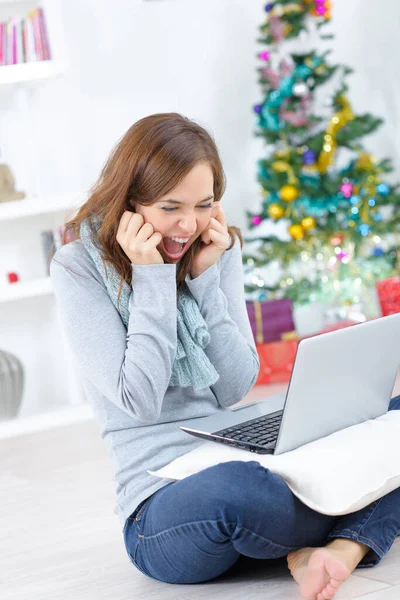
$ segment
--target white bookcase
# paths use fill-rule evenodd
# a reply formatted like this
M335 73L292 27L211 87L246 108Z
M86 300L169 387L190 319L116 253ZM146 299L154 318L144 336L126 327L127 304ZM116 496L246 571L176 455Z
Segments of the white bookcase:
M23 400L18 417L5 421L0 421L0 438L38 430L52 426L90 417L91 413L85 400L77 369L60 323L41 241L40 231L58 228L78 208L85 198L81 193L43 197L39 181L32 177L30 186L22 188L26 195L24 199L0 204L0 349L15 354L23 363L25 375ZM4 21L10 16L24 16L32 9L40 6L44 9L52 60L14 65L0 66L0 113L3 96L8 102L11 96L15 101L15 107L28 122L32 120L30 96L42 82L63 74L67 67L64 39L61 18L61 0L0 0L0 21ZM21 147L30 149L32 172L38 172L35 163L35 130L26 128L26 139L21 140ZM16 271L21 279L18 283L7 283L6 273ZM3 142L0 130L0 149ZM16 180L17 191L22 190ZM8 162L5 156L0 162Z

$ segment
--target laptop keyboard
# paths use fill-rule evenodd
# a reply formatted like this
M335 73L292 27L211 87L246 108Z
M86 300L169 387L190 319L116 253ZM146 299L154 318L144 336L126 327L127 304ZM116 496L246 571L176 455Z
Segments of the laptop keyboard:
M243 443L243 442L263 446L269 445L277 440L283 411L279 411L272 414L256 418L242 423L213 433L213 435L217 435L221 437Z

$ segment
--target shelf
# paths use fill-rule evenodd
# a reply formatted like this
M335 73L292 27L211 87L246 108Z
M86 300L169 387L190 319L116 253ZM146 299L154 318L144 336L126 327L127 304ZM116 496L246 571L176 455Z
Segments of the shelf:
M50 277L43 278L27 281L8 284L4 286L0 286L0 304L20 299L29 298L40 296L54 294Z
M43 413L27 417L18 417L0 422L0 439L11 438L17 436L30 434L35 432L39 432L59 427L66 426L85 421L94 421L94 414L91 405L86 402L72 406L68 406Z
M0 66L0 85L5 85L10 84L21 83L54 77L60 75L65 71L65 67L60 63L53 60L44 60L46 61L41 61L12 65L8 65Z
M83 200L79 195L63 195L65 196L52 197L51 199L35 198L28 198L2 203L0 203L0 222L43 214L47 214L56 212L74 210L78 209Z

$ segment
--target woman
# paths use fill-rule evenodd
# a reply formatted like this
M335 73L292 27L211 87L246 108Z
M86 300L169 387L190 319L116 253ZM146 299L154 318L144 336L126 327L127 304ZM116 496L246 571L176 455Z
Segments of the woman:
M285 481L255 461L222 463L178 482L169 482L148 474L204 442L179 430L179 421L212 414L240 401L254 385L260 366L245 306L241 253L242 238L238 229L227 226L221 203L225 183L222 165L213 139L202 127L176 113L151 115L135 123L117 144L88 200L66 227L67 244L57 252L50 270L65 327L82 373L86 394L90 400L115 467L117 502L115 512L119 515L127 552L134 565L147 576L170 583L195 583L212 579L228 570L243 555L264 559L288 556L289 567L305 598L331 599L341 583L357 565L370 566L378 563L400 530L400 491L393 493L354 515L338 518L321 515L306 507L291 493ZM392 408L399 408L398 398L392 402Z

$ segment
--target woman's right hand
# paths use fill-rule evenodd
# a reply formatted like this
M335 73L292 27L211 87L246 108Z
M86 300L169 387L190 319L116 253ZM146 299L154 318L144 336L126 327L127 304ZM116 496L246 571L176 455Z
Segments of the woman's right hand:
M164 264L164 261L157 248L162 239L162 234L154 231L154 226L150 223L145 223L142 215L129 211L125 211L121 218L117 233L116 239L130 260L132 264L140 265L155 264Z

